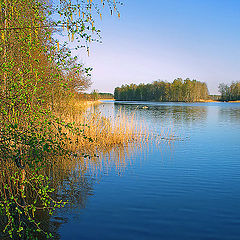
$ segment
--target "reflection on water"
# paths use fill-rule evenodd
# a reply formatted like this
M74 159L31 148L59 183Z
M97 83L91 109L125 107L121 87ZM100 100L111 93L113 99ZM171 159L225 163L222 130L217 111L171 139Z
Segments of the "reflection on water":
M56 193L55 198L68 202L65 208L56 211L54 215L49 220L49 216L42 213L39 218L43 224L43 228L47 231L54 233L54 239L59 239L62 237L58 234L58 230L61 225L68 223L68 218L65 214L71 209L76 209L80 210L85 208L89 197L94 196L94 184L101 182L101 178L114 172L119 177L123 176L125 172L125 169L134 165L135 157L136 153L140 154L144 156L143 149L148 149L150 152L153 145L148 141L139 143L137 142L125 146L118 146L112 149L112 147L108 152L100 153L97 157L81 158L76 157L72 159L72 163L61 169L57 168L52 170L52 178L54 179L52 187L56 188ZM142 157L143 162L146 158ZM39 239L42 239L41 235Z
M91 196L93 193L93 186L95 182L95 180L92 176L85 174L83 169L76 169L67 174L66 173L66 177L62 183L58 185L57 192L57 196L54 196L64 201L68 202L68 207L69 209L77 207L81 209L86 207L88 196ZM54 239L59 239L60 237L58 233L57 234L58 229L61 225L62 224L67 223L68 220L69 219L65 216L61 214L64 213L65 209L62 209L56 213L52 218L47 220L47 224L48 224L46 228L53 233L54 233Z
M219 120L223 122L231 122L235 121L233 122L240 124L240 108L236 105L237 106L233 106L225 108L221 108L219 111ZM231 103L235 105L237 103Z
M240 233L240 194L239 190L240 178L239 172L240 168L239 156L240 152L239 136L240 132L240 104L232 105L228 103L197 103L193 104L177 103L140 103L114 104L110 102L105 102L96 108L103 114L116 119L121 108L129 117L134 113L138 123L154 133L149 142L114 149L95 158L89 159L82 159L76 164L71 166L61 175L58 188L58 194L71 203L63 209L58 210L49 222L49 229L56 231L56 238L65 239L152 239L239 239ZM174 136L173 141L159 141L159 135L169 133Z
M130 112L135 111L140 115L143 117L149 116L146 118L148 118L152 121L172 121L176 122L185 123L189 122L202 121L206 120L207 114L207 110L208 110L207 106L193 106L189 104L185 104L183 103L174 105L170 105L155 103L155 105L152 104L154 103L145 103L137 102L133 104L126 104L126 105L121 102L119 103L115 103L116 107L115 108L116 111L120 108ZM148 108L143 108L146 106Z

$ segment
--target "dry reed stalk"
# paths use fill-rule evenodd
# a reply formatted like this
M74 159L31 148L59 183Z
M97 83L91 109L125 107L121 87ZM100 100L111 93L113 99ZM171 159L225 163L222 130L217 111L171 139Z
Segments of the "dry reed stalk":
M86 111L89 105L85 104L75 103L75 108L65 113L62 113L60 117L66 122L75 122L74 127L79 129L80 134L75 134L67 128L64 130L68 137L65 143L71 154L67 156L47 156L46 166L38 172L44 176L47 176L51 182L51 186L56 189L62 188L67 179L74 182L77 178L82 177L88 172L97 176L104 169L108 169L115 166L116 171L123 172L127 164L132 164L125 160L131 159L131 154L135 153L137 149L141 151L142 146L153 141L153 136L156 143L156 135L150 134L143 121L140 125L134 113L130 117L120 110L117 114L118 117L112 118L105 117L93 107ZM32 191L30 187L23 185L23 181L28 179L31 174L27 168L21 179L21 171L11 162L5 161L1 163L1 167L4 171L0 171L0 190L4 190L5 183L12 187L8 190L14 195L20 194L25 191L28 199L36 198L36 194ZM10 177L19 174L18 183ZM159 140L166 136L166 132L162 131Z

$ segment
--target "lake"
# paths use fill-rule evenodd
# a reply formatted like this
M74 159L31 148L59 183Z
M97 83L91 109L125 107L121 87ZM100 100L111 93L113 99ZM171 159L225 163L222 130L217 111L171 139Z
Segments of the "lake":
M115 103L111 101L105 101L97 107L103 115L117 117L119 110L124 111L128 117L135 113L136 123L143 124L151 134L150 140L140 146L133 146L122 153L123 160L116 164L115 158L120 157L115 154L111 154L105 157L106 164L93 173L90 170L77 179L72 188L71 204L57 211L50 221L55 228L59 238L64 240L75 239L113 240L142 239L152 240L163 239L195 239L240 239L240 103L171 103L125 102Z

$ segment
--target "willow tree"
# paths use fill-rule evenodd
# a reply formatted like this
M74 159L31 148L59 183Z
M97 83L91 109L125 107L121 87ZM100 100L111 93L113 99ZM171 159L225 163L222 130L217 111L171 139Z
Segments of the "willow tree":
M72 54L67 42L61 42L56 39L59 33L67 36L70 41L75 41L75 48L85 47L88 52L90 42L98 39L100 32L96 27L96 22L102 18L102 10L105 6L109 8L110 14L115 14L120 17L115 0L94 0L60 0L51 5L47 2L40 0L0 0L0 214L0 218L3 234L15 239L28 239L36 232L44 233L39 222L35 219L35 212L41 209L51 214L55 208L63 206L62 202L55 201L51 196L53 190L49 186L50 179L42 173L43 167L51 165L54 156L66 156L70 154L66 146L66 142L71 142L64 129L78 134L82 134L78 129L74 128L73 124L64 122L60 117L63 110L62 106L67 99L76 95L78 91L89 86L89 68L84 68ZM46 233L46 237L50 237L50 234Z

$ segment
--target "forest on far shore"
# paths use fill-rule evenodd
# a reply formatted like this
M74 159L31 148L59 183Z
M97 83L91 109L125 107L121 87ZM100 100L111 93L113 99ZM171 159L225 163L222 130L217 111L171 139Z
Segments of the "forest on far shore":
M122 101L160 101L167 102L171 101L178 102L195 102L200 100L209 98L209 92L206 83L194 80L191 80L188 78L184 80L180 78L177 78L171 83L163 81L155 81L150 84L143 84L135 85L137 84L123 85L120 87L115 88L114 95L114 99Z
M150 84L144 84L142 83L138 85L134 84L126 85L128 84L123 85L114 89L114 96L115 100L122 101L146 101L169 102L197 102L203 100L226 101L235 101L240 100L240 82L233 82L229 85L221 83L218 87L220 95L209 95L209 91L206 83L194 80L191 80L188 78L184 80L181 78L176 78L172 83L164 81L155 81Z
M229 85L222 83L219 86L219 91L221 95L221 100L224 101L236 101L240 100L240 81L236 81L238 82L232 82L231 85Z

